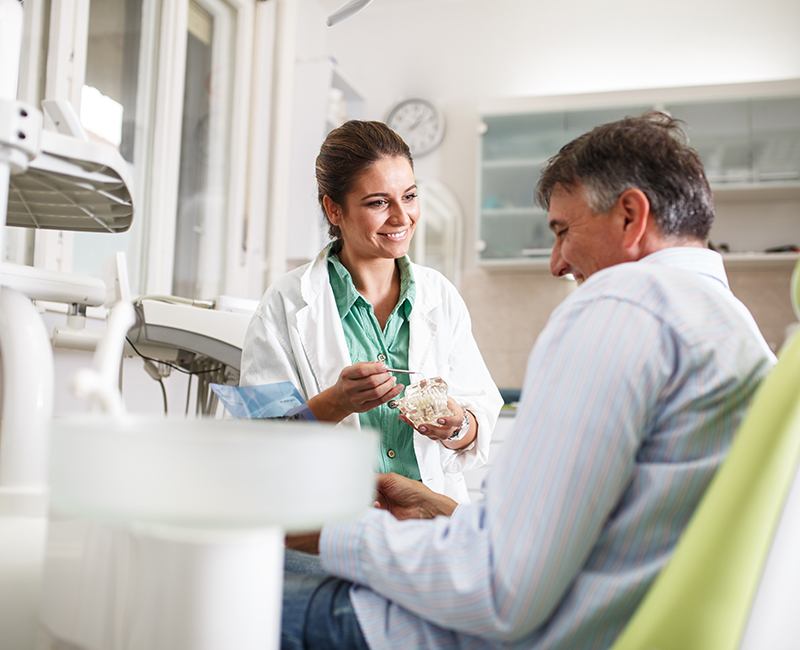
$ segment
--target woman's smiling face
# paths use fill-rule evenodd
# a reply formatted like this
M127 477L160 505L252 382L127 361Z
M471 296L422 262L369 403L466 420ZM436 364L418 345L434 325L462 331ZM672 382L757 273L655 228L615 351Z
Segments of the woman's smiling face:
M407 254L419 216L419 208L416 183L411 165L405 157L381 157L357 177L341 206L330 201L326 203L329 221L340 228L343 248L351 260L396 259Z

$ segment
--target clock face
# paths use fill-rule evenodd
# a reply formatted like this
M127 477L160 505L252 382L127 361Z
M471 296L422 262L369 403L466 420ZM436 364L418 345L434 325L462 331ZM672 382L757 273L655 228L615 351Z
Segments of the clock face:
M443 141L445 126L443 117L432 103L419 99L408 99L396 105L390 112L386 120L387 125L398 133L408 145L414 157L422 156L434 150Z

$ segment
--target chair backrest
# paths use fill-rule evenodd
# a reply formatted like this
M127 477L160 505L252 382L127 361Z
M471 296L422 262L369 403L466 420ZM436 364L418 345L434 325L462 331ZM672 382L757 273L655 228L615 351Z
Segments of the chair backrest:
M732 650L740 646L789 493L795 480L800 456L800 334L798 330L783 348L778 363L759 388L732 445L729 455L713 480L679 542L669 563L659 576L614 646L614 650ZM775 648L781 646L760 643L753 635L763 633L763 624L760 630L748 629L748 646L755 648ZM798 634L782 647L796 647L800 636L800 616L793 615L793 624ZM783 575L783 580L798 583L798 575ZM796 608L797 600L784 604ZM800 264L795 274L796 282L800 274Z

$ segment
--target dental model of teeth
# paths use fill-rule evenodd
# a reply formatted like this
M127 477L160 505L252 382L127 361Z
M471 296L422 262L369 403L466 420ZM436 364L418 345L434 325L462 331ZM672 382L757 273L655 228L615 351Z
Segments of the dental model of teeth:
M410 385L405 389L404 396L398 400L398 408L401 414L412 423L415 428L421 425L435 423L439 417L449 417L453 415L447 404L448 398L447 383L440 377L424 379Z

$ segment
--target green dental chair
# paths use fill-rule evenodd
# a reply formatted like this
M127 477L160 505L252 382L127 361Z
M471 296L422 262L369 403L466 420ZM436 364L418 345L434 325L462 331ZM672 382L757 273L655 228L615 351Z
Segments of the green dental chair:
M796 330L782 348L777 365L762 383L739 430L728 457L710 485L670 560L613 646L613 650L784 650L800 648L800 493L800 330ZM800 261L792 276L792 301L800 320Z

